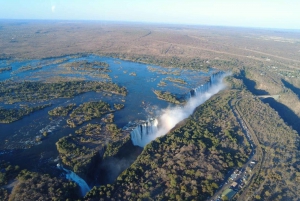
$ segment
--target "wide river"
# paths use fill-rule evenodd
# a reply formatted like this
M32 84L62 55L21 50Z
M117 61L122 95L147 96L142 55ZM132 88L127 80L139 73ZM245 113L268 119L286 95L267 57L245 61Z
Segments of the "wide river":
M5 71L0 74L0 81L4 81L10 79L17 82L22 81L51 81L68 79L100 81L110 81L127 88L129 94L125 97L118 95L108 96L104 93L88 92L72 98L60 98L48 101L27 103L25 102L20 102L13 104L0 103L0 106L5 108L20 107L20 105L36 105L52 102L52 106L30 114L22 119L9 124L0 124L0 160L4 159L12 163L31 170L37 170L42 167L56 162L58 155L55 144L60 138L69 134L73 134L80 126L76 128L69 128L66 123L66 117L49 117L48 111L58 106L63 106L75 102L77 106L85 102L102 100L111 104L116 103L121 103L125 105L124 109L115 112L115 122L120 129L129 123L139 120L145 120L151 117L155 117L161 109L168 107L170 104L164 100L159 100L153 92L153 90L160 90L183 95L188 93L191 89L201 85L214 71L213 68L208 72L175 68L165 68L158 66L144 64L93 55L87 55L85 56L68 56L57 58L38 60L32 60L12 61L4 60L0 61L0 69L8 66L12 67L12 71ZM104 78L96 74L90 70L66 70L65 65L71 63L83 61L90 62L100 61L109 64L109 71L105 74L109 75L110 79ZM36 143L36 136L39 136L45 131L51 134L41 142ZM97 118L85 123L97 123L101 123L101 118ZM28 70L19 70L25 67L30 65L32 68ZM186 83L174 82L174 79L181 79Z

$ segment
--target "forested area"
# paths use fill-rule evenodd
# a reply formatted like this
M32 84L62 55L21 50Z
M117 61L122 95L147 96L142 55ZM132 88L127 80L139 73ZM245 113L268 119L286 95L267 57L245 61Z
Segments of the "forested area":
M186 101L183 97L179 98L175 95L171 93L166 91L154 90L153 91L157 97L158 98L162 100L168 101L168 102L176 104L182 104Z
M52 177L47 174L43 174L32 172L26 170L22 170L19 174L17 178L17 183L9 197L9 201L32 200L54 201L67 200L71 201L72 200L79 200L80 196L80 192L79 188L76 183L59 178L55 177Z
M120 150L125 143L131 142L128 134L121 133L121 129L120 129L114 124L108 124L104 125L98 124L87 124L87 125L75 131L75 135L71 135L61 138L56 144L56 146L61 158L63 163L68 166L76 173L80 175L83 179L97 180L99 168L100 162L102 160L119 154Z
M64 107L62 106L57 107L49 111L48 112L49 115L54 116L67 116L70 111L74 109L73 108L77 105L73 103L71 104L70 104Z
M24 81L26 82L18 82L4 81L0 83L0 102L13 103L24 101L43 101L52 99L57 98L68 98L73 97L82 93L90 91L97 91L95 92L103 91L122 95L126 96L127 92L126 88L118 86L119 85L109 82L82 81L71 81L54 83L32 82Z
M69 62L63 65L64 67L76 70L89 70L105 72L110 72L109 68L109 64L105 62L99 61L95 61L91 62L83 60L84 61Z
M249 125L258 139L263 152L263 156L261 156L262 167L257 173L253 184L250 191L248 192L248 196L252 197L257 200L298 200L300 191L299 186L300 182L299 147L299 136L296 131L287 126L277 113L277 112L256 98L247 97L240 100L238 104L238 107L245 120Z
M7 109L3 108L0 107L0 123L10 123L16 121L33 112L43 109L52 105L53 104L46 104L44 105L37 106L33 107L29 107L27 106L20 108L16 109L16 108L11 109Z
M80 105L75 109L71 112L69 119L68 118L67 122L70 127L75 127L81 124L94 118L98 118L107 113L112 112L114 111L111 106L107 103L102 101L97 101L99 102L86 102Z
M292 31L223 27L194 26L125 24L107 23L65 23L57 22L49 23L29 21L12 23L3 21L0 31L4 39L0 41L4 51L0 55L1 64L0 73L5 79L8 74L14 75L16 79L0 82L0 101L3 105L17 103L8 107L20 106L20 109L0 109L0 119L6 118L1 123L15 121L33 110L33 107L23 107L26 101L39 105L46 101L58 98L69 98L89 91L113 93L123 95L127 94L126 88L109 82L71 81L88 78L115 79L109 76L110 68L108 63L93 60L97 54L121 59L173 68L148 67L164 90L170 85L184 86L186 79L160 79L162 75L179 76L188 68L208 72L216 69L232 71L233 75L226 79L231 88L218 94L196 109L194 114L180 123L166 135L155 140L147 145L138 159L114 181L105 182L110 184L94 187L84 199L89 200L188 200L205 200L211 197L230 174L228 170L233 170L245 164L251 151L250 145L231 111L236 111L249 130L255 151L254 157L256 165L249 174L249 180L234 199L242 200L298 201L300 176L299 148L300 88L299 33ZM132 145L129 133L123 133L114 123L114 114L109 110L120 109L125 106L117 103L108 107L104 105L94 106L90 105L58 107L50 111L50 115L69 115L74 111L73 116L88 120L99 117L99 124L85 124L69 135L67 133L56 144L63 163L85 179L89 173L95 178L110 176L108 171L100 175L93 174L98 165L107 165L112 171L125 161L129 164L136 158L125 158L133 152L138 157L140 148ZM20 172L17 166L6 164L0 167L0 199L7 200L10 193L10 186L14 187L10 200L77 200L79 190L74 183L67 181L63 178L25 171ZM37 166L32 165L33 169L42 172L41 165L48 166L47 154L36 152L39 162ZM14 142L18 143L19 134L6 132L10 137L3 137L3 145L7 147ZM159 98L176 102L176 95L163 91L156 91ZM10 156L16 153L31 151L2 148L0 152L0 156ZM47 66L52 69L52 64L57 64L59 72L34 74ZM123 61L116 60L122 71L138 78L140 74L124 69ZM258 100L257 95L279 95L279 99ZM20 81L25 73L35 80L43 80L43 82ZM57 135L50 135L43 143L50 141ZM49 117L52 123L61 117ZM28 64L14 65L15 61L23 62ZM21 135L35 135L35 132L29 132ZM140 103L148 106L147 100ZM28 61L41 59L36 63ZM52 174L52 166L47 169ZM28 131L23 127L18 130ZM73 78L70 74L79 76ZM230 109L228 102L232 104Z
M2 73L6 71L11 71L12 69L12 67L2 67L4 68L0 68L0 73Z
M142 153L132 165L120 175L113 184L99 187L95 187L90 191L86 197L87 200L95 200L99 199L110 200L113 198L123 200L141 200L145 199L156 200L205 200L207 197L212 196L228 171L240 166L246 161L250 152L250 148L228 104L230 97L235 92L228 92L214 97L196 109L195 113L185 121L185 124L176 128L165 136L158 138L147 145L144 149Z

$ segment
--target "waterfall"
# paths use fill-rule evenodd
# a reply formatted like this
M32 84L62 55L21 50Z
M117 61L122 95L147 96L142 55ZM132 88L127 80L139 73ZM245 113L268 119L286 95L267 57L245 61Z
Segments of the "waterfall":
M141 124L134 128L131 132L131 137L132 143L136 146L144 147L147 144L158 137L164 135L174 127L175 125L189 116L193 113L194 109L207 100L213 95L217 93L226 86L222 83L223 78L230 74L227 73L219 72L211 75L211 76L208 82L196 88L191 90L187 95L188 102L182 107L178 106L170 108L164 109L159 117L154 119L150 119L141 123Z
M152 134L157 132L158 128L158 120L156 119L150 119L147 121L145 121L139 125L134 129L131 132L131 138L134 145L143 146L147 145L143 143L150 141L149 136L150 138Z
M57 167L60 169L64 170L66 173L66 178L69 180L71 180L78 184L81 190L82 196L85 196L88 191L90 191L90 188L86 182L76 174L73 171L66 169L59 164L57 164Z
M215 73L210 76L209 81L196 88L191 90L188 94L187 97L189 98L206 93L211 87L217 85L221 83L223 78L224 78L225 73L223 72L217 72L219 73Z

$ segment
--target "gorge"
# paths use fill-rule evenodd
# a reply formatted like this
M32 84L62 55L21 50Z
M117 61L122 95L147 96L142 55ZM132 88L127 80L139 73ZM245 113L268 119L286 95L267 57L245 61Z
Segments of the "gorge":
M222 81L229 73L219 72L211 75L209 81L196 88L191 90L187 95L188 102L183 106L175 106L166 108L161 111L159 117L155 118L151 118L136 127L131 133L131 138L134 145L138 146L143 147L150 142L156 138L166 134L169 131L178 123L186 118L193 113L194 109L224 88L226 88Z

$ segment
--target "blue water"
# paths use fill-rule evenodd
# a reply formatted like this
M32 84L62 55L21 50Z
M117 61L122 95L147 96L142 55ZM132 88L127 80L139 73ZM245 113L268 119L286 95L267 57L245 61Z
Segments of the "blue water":
M44 81L56 77L70 77L87 80L98 81L111 81L127 88L128 94L126 97L119 95L106 96L102 93L88 92L69 99L61 98L43 102L38 101L30 103L17 103L9 105L0 102L0 106L8 108L13 107L18 107L23 104L32 106L52 102L52 106L31 114L18 121L8 124L0 124L0 158L6 159L15 164L23 163L26 168L32 168L33 164L46 163L57 157L57 153L55 145L59 138L74 133L76 129L69 128L66 124L66 117L50 117L47 112L55 107L74 103L78 106L82 103L89 101L96 101L103 100L113 105L113 103L123 103L125 108L114 113L115 117L115 123L121 128L125 126L130 122L141 120L145 120L156 115L160 109L168 107L169 103L163 100L159 100L153 92L153 90L164 90L179 94L184 94L188 93L190 89L195 88L205 82L205 78L211 74L213 70L205 73L193 70L184 70L176 68L165 68L151 65L151 67L165 72L179 72L181 75L162 74L158 72L150 72L146 64L138 63L111 58L93 55L89 55L84 57L74 57L70 56L40 60L4 61L0 61L0 68L8 66L12 66L12 71L6 71L0 74L0 81L11 79L16 82L25 80L30 81ZM82 60L91 62L96 61L102 61L109 64L111 72L108 73L112 80L109 80L97 77L93 71L65 71L63 64ZM40 144L35 142L36 136L41 135L42 131L47 131L51 134L44 140ZM173 83L164 79L168 77L184 79L187 84L183 84ZM40 66L43 68L19 72L18 69L27 65L36 66ZM100 123L102 118L98 118L86 123ZM163 87L158 86L159 81L163 81L168 84ZM136 76L129 75L134 72Z

